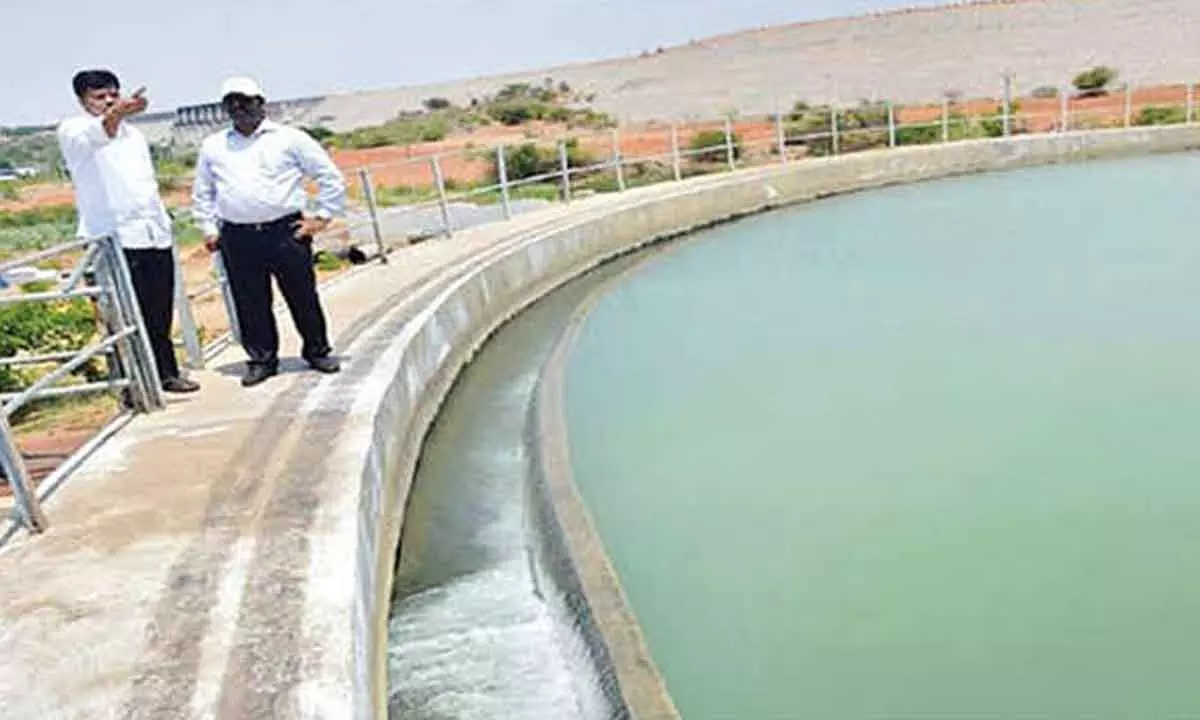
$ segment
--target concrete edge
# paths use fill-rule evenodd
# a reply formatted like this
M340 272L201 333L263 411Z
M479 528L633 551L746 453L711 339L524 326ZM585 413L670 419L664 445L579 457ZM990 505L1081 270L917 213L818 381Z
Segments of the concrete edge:
M1035 136L907 148L803 161L671 184L669 193L656 186L629 192L629 201L597 205L588 211L546 223L535 232L519 231L506 240L503 247L469 269L455 268L456 277L440 276L449 286L407 324L385 353L394 359L395 373L382 396L374 397L374 423L368 455L358 464L359 510L354 524L358 540L353 659L354 706L358 717L387 717L386 632L395 558L408 492L424 438L460 370L498 327L543 295L605 261L659 240L764 210L867 189L994 170L1102 158L1200 149L1200 126L1175 126Z
M596 304L616 286L644 269L646 260L622 271L596 287L576 306L539 374L530 410L531 450L536 472L530 499L544 541L558 550L548 553L547 570L565 597L596 665L610 678L620 698L609 698L613 705L637 720L679 720L680 715L646 641L640 625L624 591L617 572L575 482L572 467L566 411L566 365L587 318Z

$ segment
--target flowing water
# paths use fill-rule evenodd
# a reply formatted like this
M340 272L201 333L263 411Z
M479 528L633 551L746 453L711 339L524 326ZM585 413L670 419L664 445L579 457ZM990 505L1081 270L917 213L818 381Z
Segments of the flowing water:
M642 267L608 294L590 316L569 362L567 393L570 439L577 480L671 692L685 718L872 718L1200 718L1200 236L1194 214L1200 192L1200 158L1182 155L1035 169L875 191L776 212L705 232Z
M539 302L505 326L488 342L457 381L426 442L414 484L403 531L389 634L390 716L407 720L604 720L622 717L611 701L611 693L566 607L561 591L541 570L540 555L556 551L542 545L528 496L533 471L529 441L529 411L538 374L559 333L583 297L630 261L621 261L599 269Z

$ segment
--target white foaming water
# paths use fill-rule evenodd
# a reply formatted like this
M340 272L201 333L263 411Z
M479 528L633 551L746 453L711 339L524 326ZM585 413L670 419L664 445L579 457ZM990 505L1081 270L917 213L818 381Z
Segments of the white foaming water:
M526 311L491 339L459 379L426 442L405 518L389 632L389 716L409 720L608 720L623 713L612 708L591 655L561 594L533 559L542 547L529 514L527 489L532 470L526 428L538 371L552 344L590 283L580 282Z
M609 717L600 686L589 678L592 672L586 650L540 597L535 595L526 559L522 556L500 566L411 596L397 606L390 628L391 716L418 718L527 718L531 720Z

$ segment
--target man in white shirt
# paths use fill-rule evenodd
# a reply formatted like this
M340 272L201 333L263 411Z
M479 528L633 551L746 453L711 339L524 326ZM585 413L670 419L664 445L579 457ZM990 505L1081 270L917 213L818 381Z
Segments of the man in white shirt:
M222 104L233 126L204 140L197 161L193 206L196 218L210 251L220 251L225 262L248 363L241 384L250 388L277 373L279 336L274 316L271 277L276 280L303 341L301 356L316 370L331 374L341 369L328 340L325 317L317 294L311 239L345 210L345 180L322 147L305 132L278 124L266 118L264 93L255 80L235 77L222 85ZM314 214L303 213L307 204L305 178L312 178L318 186Z
M78 218L78 238L116 237L126 258L162 386L166 392L184 393L197 391L200 385L181 376L171 338L175 284L172 224L160 196L147 140L140 131L123 120L144 111L148 103L141 88L130 97L121 97L118 77L108 70L83 70L73 77L73 90L86 114L63 120L57 129L58 141L74 185Z

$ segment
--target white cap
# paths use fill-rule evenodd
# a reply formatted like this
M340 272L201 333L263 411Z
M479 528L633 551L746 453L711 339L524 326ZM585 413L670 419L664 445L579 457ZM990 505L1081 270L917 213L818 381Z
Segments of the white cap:
M221 97L223 98L232 94L238 94L250 97L256 97L265 98L265 94L260 86L254 79L247 77L233 77L226 80L222 86Z

